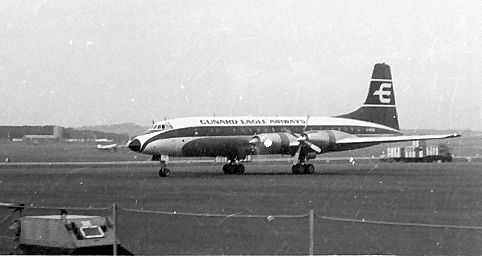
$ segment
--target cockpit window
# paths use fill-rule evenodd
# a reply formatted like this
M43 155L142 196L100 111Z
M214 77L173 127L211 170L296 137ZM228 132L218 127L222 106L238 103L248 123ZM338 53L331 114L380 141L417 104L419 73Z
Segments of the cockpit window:
M150 129L150 131L157 131L164 130L168 130L173 128L171 124L169 123L163 123L165 124L161 124L153 125Z

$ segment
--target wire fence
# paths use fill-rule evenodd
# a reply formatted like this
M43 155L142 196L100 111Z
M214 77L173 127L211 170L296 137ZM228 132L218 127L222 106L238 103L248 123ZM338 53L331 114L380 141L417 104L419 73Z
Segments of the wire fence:
M374 226L381 226L388 228L421 228L430 229L437 228L480 232L482 226L470 226L371 220L318 215L311 209L308 213L295 215L279 214L270 215L266 214L244 214L240 212L226 214L210 213L198 213L134 209L118 207L115 203L109 207L88 208L78 207L54 207L10 205L0 205L0 254L15 252L7 250L15 248L17 236L15 228L11 228L17 219L24 216L60 214L61 210L71 214L106 216L112 220L117 239L128 250L135 254L304 254L327 253L322 248L328 248L332 242L339 243L348 238L358 236L358 232L362 235L376 234L378 230ZM339 237L330 238L331 234L326 230L333 230L333 224L340 230L340 224L347 231ZM342 225L360 225L372 225L372 231L356 227ZM410 236L414 232L408 231L406 236ZM117 253L114 245L112 254Z

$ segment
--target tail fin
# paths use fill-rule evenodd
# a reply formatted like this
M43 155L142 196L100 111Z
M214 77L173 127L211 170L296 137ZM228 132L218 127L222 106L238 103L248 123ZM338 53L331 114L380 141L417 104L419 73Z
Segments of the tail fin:
M395 98L392 81L390 66L384 63L375 64L367 97L363 106L356 110L350 113L338 116L338 117L347 118L371 122L380 124L399 130L398 118L395 103Z

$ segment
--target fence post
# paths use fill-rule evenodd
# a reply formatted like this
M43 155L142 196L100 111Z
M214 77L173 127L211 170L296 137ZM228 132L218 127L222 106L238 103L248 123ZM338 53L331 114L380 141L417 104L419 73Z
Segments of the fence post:
M117 206L115 202L113 204L112 211L113 229L113 236L114 240L113 245L113 255L116 256L117 254L117 218Z
M309 255L314 255L314 209L311 209L309 212L309 226L310 238L309 251Z

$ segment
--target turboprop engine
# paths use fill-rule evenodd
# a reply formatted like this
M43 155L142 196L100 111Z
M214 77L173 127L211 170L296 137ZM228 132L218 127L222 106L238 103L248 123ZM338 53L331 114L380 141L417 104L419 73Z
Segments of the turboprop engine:
M318 153L322 153L325 152L330 151L331 148L333 148L336 142L336 138L334 132L334 131L329 130L331 131L310 131L306 132L298 137L298 141L302 141L305 143L315 151ZM311 146L314 144L316 146Z
M322 153L332 151L335 149L336 141L345 138L353 136L343 132L332 130L313 131L308 131L301 134L284 132L276 133L264 133L256 135L249 142L253 147L256 154L287 154L294 155L298 148L308 148L317 153Z
M249 142L252 146L255 154L290 154L290 147L296 147L299 143L296 137L292 134L285 132L281 132L277 133L263 133L255 135Z

